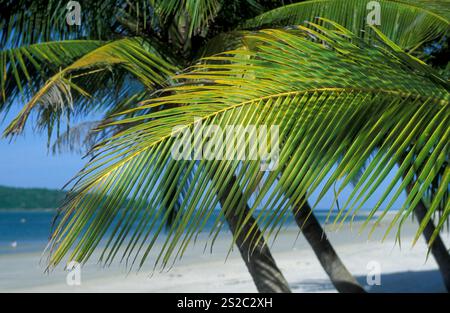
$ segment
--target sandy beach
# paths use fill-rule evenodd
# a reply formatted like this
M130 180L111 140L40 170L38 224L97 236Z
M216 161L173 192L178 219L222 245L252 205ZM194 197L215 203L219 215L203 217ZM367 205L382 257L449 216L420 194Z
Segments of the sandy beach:
M108 268L103 268L97 264L95 257L81 269L81 286L68 286L66 282L66 274L61 267L48 274L44 274L44 265L40 264L41 256L38 252L32 253L0 255L0 291L7 292L187 292L230 292L243 293L257 291L238 252L234 251L225 262L230 242L230 236L224 236L216 242L212 254L203 251L205 239L199 240L175 266L168 271L152 273L152 266L151 262L139 272L133 271L129 273L124 265L115 264ZM421 238L413 248L411 245L413 236L417 227L416 223L412 221L403 226L401 247L395 242L393 233L381 244L381 239L388 222L383 222L369 241L366 231L358 235L358 223L353 224L353 230L347 224L336 233L330 227L326 227L330 239L338 253L348 268L369 292L441 292L445 291L437 266L432 256L426 259L427 246ZM297 233L296 229L290 228L282 232L272 247L272 253L294 292L336 292L304 238L300 235L296 241ZM367 285L368 266L373 266L374 262L380 266L381 274L381 285ZM444 242L449 242L449 233L443 233Z

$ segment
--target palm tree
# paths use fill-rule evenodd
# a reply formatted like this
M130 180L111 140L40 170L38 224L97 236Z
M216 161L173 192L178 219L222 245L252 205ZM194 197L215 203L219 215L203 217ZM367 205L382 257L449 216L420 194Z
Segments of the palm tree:
M444 181L445 172L449 165L444 163L436 176L429 189L424 196L416 205L414 209L414 214L420 224L419 230L423 235L427 243L430 243L430 251L438 265L440 271L447 291L450 291L450 254L442 239L438 234L431 215L435 212L439 214L445 214L444 208L448 201L449 189L440 183ZM407 196L413 192L414 185L411 181L406 187ZM436 202L433 201L437 193L441 193L441 202ZM414 180L418 179L420 172L417 170L414 176ZM434 203L434 207L430 210L429 204ZM442 227L442 222L445 220L441 220L439 227ZM417 240L418 236L414 239Z
M96 23L89 24L82 30L86 33L92 34L91 36L97 39L112 38L116 37L118 33L127 34L127 32L145 36L147 40L141 39L137 40L121 39L107 43L100 41L95 41L89 42L90 46L83 44L81 47L80 42L64 42L64 47L71 47L72 54L68 54L64 53L60 59L56 60L55 64L64 69L50 77L41 90L34 95L19 117L7 131L10 132L20 130L23 126L29 113L38 103L45 102L52 104L52 100L56 99L73 101L83 112L92 108L92 103L83 102L84 97L91 94L94 94L99 97L107 97L107 100L102 103L103 105L113 107L120 103L122 99L126 99L133 91L131 87L126 85L129 81L128 73L130 73L139 79L147 88L146 97L153 96L151 90L167 84L168 77L170 77L172 72L177 70L172 64L181 64L186 63L187 56L192 57L189 52L191 46L195 44L193 34L200 33L200 29L206 25L210 20L209 16L217 14L219 5L213 5L202 8L200 6L189 6L189 1L186 2L186 11L181 10L177 4L182 3L175 1L165 1L160 7L156 6L157 10L150 11L145 18L145 10L135 14L138 17L133 21L129 12L123 11L120 21L126 21L123 23L116 23L114 31L102 29L103 25L91 28L91 25L98 25L98 14L106 14L106 16L114 16L108 10L112 8L100 11L94 2L93 6L96 10L87 14L88 20L97 21ZM251 221L255 208L248 209L245 201L251 193L250 190L242 192L239 190L244 186L242 180L247 178L237 175L237 183L228 180L227 183L219 188L213 188L211 197L204 201L203 205L210 204L209 208L214 208L214 204L217 200L222 206L222 211L225 217L231 216L225 212L232 212L235 216L239 216L238 222L243 224L239 227L232 227L234 230L234 238L243 240L238 246L242 248L249 237L257 238L256 244L264 243L262 236L263 232L259 231L255 233L253 230L257 229L257 224ZM61 42L55 45L47 44L38 44L30 49L26 46L21 49L16 49L9 59L3 58L5 65L7 61L18 66L8 66L9 73L8 77L12 75L17 78L14 80L4 80L2 86L9 84L2 90L5 96L7 90L8 95L16 95L22 89L23 81L32 82L30 90L41 85L42 81L38 81L29 79L36 73L20 72L20 70L27 67L33 60L37 59L41 62L48 61L48 55L61 54ZM131 111L126 115L129 119L124 122L119 121L114 123L115 126L119 125L124 128L133 125L132 131L140 128L139 127L147 128L149 126L138 126L143 121L157 117L170 118L164 115L169 112L167 107L173 106L176 102L172 102L161 105L143 106L141 110L137 110ZM391 33L385 32L392 38L409 38L403 41L411 46L415 46L423 40L429 40L448 30L448 23L446 28L438 23L439 27L435 27L435 23L426 18L423 23L423 27L415 29L418 34L424 34L422 37L418 35L416 39L411 36L406 36L410 30L400 27L391 27ZM115 214L118 214L118 209L128 195L120 194L112 199L108 198L109 200L102 204L107 207L98 206L105 209L102 214L103 218L102 221L106 222L104 226L98 225L90 230L99 232L95 233L100 237L108 227L108 223ZM42 121L42 125L48 125L51 132L52 127L58 124L59 119L62 113L66 113L66 108L62 106L58 107L51 105L41 109L40 116ZM188 211L185 211L190 200L185 199L182 208L177 215L179 221L183 221L177 225L185 225L189 218L203 218L208 215L207 212L194 214L192 205ZM292 194L292 190L281 192L289 195L287 201L292 208L294 203L298 208L303 207L306 202L305 191L306 185L297 191L301 193ZM88 198L92 197L92 194L87 192L95 184L95 180L83 188L78 189L78 184L72 197L68 199L67 205L69 206L78 201L84 196ZM155 27L147 26L152 21L153 23L155 19L150 19L157 13L161 15L170 26L170 30L166 32L155 33ZM215 177L224 178L225 171L223 166L212 164L207 168L212 168L203 177L205 182L211 180L207 178ZM319 1L308 1L309 9L305 9L306 3L301 3L303 12L308 12L309 16L317 16L317 10L323 12L322 8L318 8ZM383 1L394 6L405 16L410 16L411 7L394 1ZM108 94L108 88L104 88L112 81L119 86L119 87L126 86L128 93L123 92L122 88L116 88L120 91L113 95ZM82 259L89 256L96 242L98 243L91 234L90 246L87 251L78 256ZM164 40L170 40L177 48L175 53L171 53L164 48ZM175 226L170 230L170 234L179 239L182 237L181 232L182 226ZM174 20L167 19L176 12L188 12L187 16L193 17L191 23L186 22L186 17L184 13L177 16ZM20 38L16 40L22 43L26 42L30 43L38 40L33 37L33 32L25 38ZM176 248L173 244L168 244L167 248L170 252L164 256L163 263L167 264L169 254ZM180 84L184 84L185 79L197 78L197 76L202 76L197 73L187 77L179 76ZM301 158L310 164L317 162L324 162L321 157L314 161L305 155ZM136 245L142 234L136 234L136 240L128 246L127 250L131 251ZM182 178L180 171L176 172L174 171L166 177L175 177ZM190 112L185 112L183 121L186 122L186 118L194 118ZM108 192L100 192L100 196L93 199L101 199L107 196ZM428 12L421 8L421 10L413 13L420 14L425 14L428 19ZM127 164L129 161L138 166L139 161L134 161L130 158L121 164ZM50 37L58 32L46 30L48 31L43 33ZM110 72L105 71L105 64L109 65L107 68L116 75L113 80ZM183 111L186 109L184 105L170 114ZM227 167L228 173L238 171L237 165L229 170ZM125 213L123 221L125 223L132 221ZM210 41L217 42L217 38L224 38L224 35L218 35ZM177 87L169 89L167 93L178 92ZM92 172L89 170L80 172L80 177ZM198 172L201 172L206 165L200 163ZM299 168L305 173L309 173L308 172L306 163L303 168ZM160 173L171 172L166 168L161 168ZM138 5L132 9L133 13L139 12ZM156 51L162 51L166 54L164 58ZM223 188L227 186L230 193L224 193ZM192 186L192 190L203 190L196 186ZM247 252L245 254L250 256L252 260L255 255ZM82 215L86 223L89 215ZM111 69L111 64L116 64L118 68ZM69 38L75 34L69 32L66 38ZM88 201L88 204L100 204L94 201ZM214 60L219 63L223 61L218 57ZM58 35L63 38L65 33L62 31ZM345 15L345 11L341 9L341 17ZM173 26L173 21L176 21L178 28ZM264 251L269 249L257 249L254 251ZM203 8L206 14L199 14ZM99 87L99 83L92 84L92 82L103 82ZM187 27L183 30L183 20ZM308 180L296 183L305 184ZM281 180L286 178L280 173ZM309 35L318 35L311 31ZM164 75L155 75L155 73L164 73ZM63 226L67 220L63 217ZM120 205L113 210L113 205ZM189 235L184 238L189 242ZM121 189L125 194L127 188ZM240 235L245 228L244 236ZM57 251L63 254L64 249ZM210 3L218 3L221 1L213 1ZM342 5L342 2L334 1L340 5ZM35 32L39 35L39 27ZM183 248L187 246L183 240ZM136 183L133 179L129 184ZM266 190L263 194L267 194L270 191ZM150 221L157 221L153 219L149 216ZM9 41L11 36L5 36ZM86 71L87 68L96 70ZM174 206L171 202L169 209ZM246 41L253 41L247 37ZM140 201L142 205L148 203ZM362 2L355 1L356 5ZM321 152L316 149L312 152ZM217 78L215 77L207 77L209 83L209 78ZM147 39L152 39L151 44ZM151 4L156 5L155 0ZM102 10L102 4L98 4ZM172 61L177 59L179 63ZM128 107L120 107L125 110ZM103 176L95 176L100 179ZM137 210L134 208L128 208L131 210ZM204 2L198 1L199 5ZM50 6L45 8L49 11ZM126 237L121 235L122 240ZM311 149L311 147L307 146L305 148ZM178 189L173 185L174 190ZM44 53L36 53L36 51L42 52ZM157 184L154 180L152 184ZM136 193L134 197L139 197ZM185 103L183 100L178 102ZM286 165L291 164L287 161ZM76 212L69 210L70 213ZM61 226L57 229L62 230ZM66 240L65 245L69 244ZM56 2L51 5L57 5ZM388 25L397 25L393 23ZM398 23L404 26L406 24ZM74 93L75 99L72 99ZM301 197L305 199L300 201ZM92 215L95 212L90 211ZM267 224L265 228L270 227ZM337 16L333 17L338 20ZM115 147L117 150L120 146ZM144 23L147 19L148 23ZM3 29L7 29L6 25ZM36 68L36 72L40 69ZM206 82L198 82L201 84ZM68 91L72 89L72 93ZM158 163L163 165L166 163ZM260 91L259 87L256 90ZM41 29L48 29L44 27ZM231 194L233 197L229 198ZM161 122L166 120L162 119ZM162 218L165 219L166 215ZM267 206L265 208L267 212Z
M441 55L448 54L448 39L439 35L446 33L448 37L450 14L450 7L442 1L401 1L404 3L394 3L390 1L377 1L383 14L379 14L383 21L378 28L399 46L395 49L403 49L432 64L440 67L440 72L448 78L448 61L441 57L442 62L437 61L427 52L423 50L424 43L439 39L438 45L447 46L447 50L441 49ZM368 8L366 1L305 1L305 2L284 6L262 14L257 17L246 22L246 27L261 27L273 25L296 25L305 20L309 20L318 15L338 22L364 37L369 27L364 18ZM429 212L422 199L416 205L414 211L417 218L421 225L419 231L422 232L439 267L443 277L446 287L450 292L450 255L448 251L430 219L436 207ZM441 214L444 209L449 190L445 190L445 185L441 185L444 172L447 165L444 164L440 173L435 179L436 184L432 185L427 195L432 195L438 191L438 187L442 188L441 192L446 194L438 209ZM399 5L403 8L396 14L392 14L392 8ZM353 19L349 19L343 12L351 12L355 14ZM409 196L412 186L405 184L405 190ZM404 20L403 26L410 25L406 29L398 25L398 20ZM428 21L419 25L417 21L420 15L420 21ZM400 12L409 14L402 17ZM431 196L429 203L433 202ZM438 202L434 202L437 207Z
M413 152L421 156L423 164L445 161L448 126L448 87L428 68L415 63L405 54L391 50L389 46L375 47L368 45L337 24L332 24L337 28L332 31L317 25L313 28L299 27L299 32L268 30L247 39L260 42L254 50L239 50L226 55L209 58L207 63L200 64L190 73L178 75L178 79L187 83L169 89L177 93L144 102L139 111L158 106L168 106L161 111L122 121L120 123L141 122L106 141L100 148L105 151L115 148L115 155L101 153L79 175L80 181L76 184L73 197L65 204L69 219L61 223L56 232L54 240L58 243L51 262L59 262L71 245L71 239L82 236L86 243L99 236L97 232L107 226L99 216L86 222L92 232L70 222L87 220L84 214L92 214L100 205L106 213L116 205L102 206L101 200L91 199L91 191L127 195L118 188L122 182L116 173L129 174L141 172L138 165L144 159L146 164L169 161L171 157L167 147L173 143L172 128L181 124L191 128L195 116L204 116L204 123L226 124L229 119L238 120L254 112L246 123L279 124L283 135L280 162L287 165L285 171L278 169L264 179L266 187L280 177L274 190L262 190L251 210L265 197L270 196L256 219L265 227L271 227L270 233L278 223L264 222L264 218L282 219L284 212L294 205L301 205L310 191L341 157L340 164L325 185L333 184L339 175L347 182L361 167L364 160L372 151L371 147L380 146L372 162L363 172L362 182L369 177L375 183L383 173L377 171L376 166L397 161L397 155L410 145ZM181 253L188 242L179 237L187 238L199 229L185 229L188 221L201 224L223 195L227 199L222 208L223 215L230 209L239 211L241 204L235 190L247 196L253 191L252 187L262 179L257 162L245 161L233 169L240 182L235 184L227 175L233 165L214 161L200 161L195 169L190 161L182 164L185 171L162 170L160 175L182 179L193 170L199 184L190 186L190 194L202 190L193 199L184 199L185 214L179 216L180 223L172 231L161 254L163 264L169 261L171 255ZM298 60L297 65L324 69L302 87L296 83L312 73L292 67L291 59ZM72 257L82 262L92 248L81 241ZM335 74L334 86L313 88L337 68L349 69ZM207 177L215 177L226 186L233 185L233 189L209 185ZM208 197L200 207L195 207L204 191L208 194L218 194L218 198ZM259 91L258 97L241 93L241 89ZM158 183L154 181L147 184L143 190L153 190ZM171 103L184 103L183 109L169 107ZM427 176L435 174L425 167L421 174ZM353 197L366 197L371 192L363 192ZM314 36L321 42L311 41L305 34ZM157 214L158 209L147 208L149 214ZM213 62L224 58L229 62L217 64ZM405 160L402 164L409 168L414 165ZM323 124L319 133L316 129L317 123ZM303 176L291 175L302 171L306 172ZM246 70L238 75L235 70L241 68ZM431 145L434 151L430 156L427 152ZM77 210L82 200L84 210ZM415 198L420 200L423 195L416 193ZM323 66L330 63L336 65L331 68ZM281 50L292 57L286 59ZM150 237L158 236L147 230ZM414 187L428 186L414 183ZM363 62L369 58L374 62ZM158 160L151 157L158 154Z
M268 30L247 39L260 42L254 50L239 50L208 59L189 73L179 75L176 79L187 82L177 87L169 87L173 94L145 101L138 111L162 105L168 108L114 123L138 123L107 140L100 146L98 154L79 175L71 197L65 204L66 215L56 230L51 264L57 264L72 245L73 239L83 235L70 257L83 262L94 249L90 242L109 226L105 219L116 206L111 203L103 204L104 197L93 196L94 192L103 196L111 193L118 196L118 200L108 200L116 203L128 193L121 187L127 174L140 173L143 161L149 166L170 161L171 155L167 148L175 141L172 137L172 128L181 124L191 128L194 116L204 116L204 123L226 123L231 117L235 120L254 112L247 122L279 124L282 131L282 149L280 161L287 165L284 171L279 168L265 178L261 178L258 162L243 161L238 164L202 160L193 167L193 162L185 161L180 165L185 169L175 173L169 168L161 169L161 176L183 179L193 171L198 183L189 187L189 194L202 190L183 202L184 214L178 214L179 223L172 230L160 254L160 260L165 266L173 254L182 254L188 243L190 234L195 233L200 229L186 228L188 222L202 224L223 195L227 199L221 210L223 214L232 209L239 214L243 203L236 195L241 194L248 197L256 183L265 180L266 186L280 177L273 190L259 192L252 210L268 195L269 199L256 218L271 234L282 223L283 213L292 206L304 203L307 196L340 157L340 164L327 181L324 190L341 176L345 181L349 181L375 146L381 146L359 182L364 182L370 174L372 183L384 174L376 169L376 165L397 161L397 155L409 145L413 151L421 156L419 163L444 163L448 128L448 87L430 68L413 63L414 59L387 46L371 46L337 24L328 22L336 28L331 30L320 26L300 27L295 32ZM332 71L349 66L351 70L334 73L334 86L315 88ZM279 49L298 60L297 66L320 67L322 72L298 71ZM159 214L157 206L148 207L145 203L146 215ZM155 190L158 181L146 181L144 190ZM305 87L296 83L312 73L313 77ZM209 183L207 176L225 182L221 187ZM255 99L255 94L240 93L244 86L261 94ZM428 177L436 174L428 166L420 174ZM230 168L235 171L239 181L231 183ZM306 173L300 177L292 174L295 167ZM152 246L152 239L141 259L141 265ZM184 103L183 109L170 107L170 103ZM364 191L351 197L367 197L371 193ZM159 235L147 229L146 234L154 239ZM92 216L99 206L103 209L100 216ZM263 222L264 218L277 219L277 223ZM242 229L251 213L240 222ZM138 190L132 199L139 200L141 196ZM429 186L415 182L413 188ZM319 132L315 128L317 123L324 123ZM227 63L213 63L226 57ZM236 68L246 70L236 76ZM217 231L221 228L220 220L216 220ZM416 193L414 200L421 199L422 194ZM325 68L324 64L332 64L337 67ZM201 197L204 192L211 196L206 199ZM413 166L405 159L402 165ZM199 207L195 206L201 198L203 202ZM409 136L417 139L412 145ZM434 153L427 154L431 145ZM314 35L313 40L304 35ZM161 222L153 218L155 225ZM363 62L369 58L374 62ZM440 200L438 194L433 201ZM306 149L293 149L300 146Z
M125 1L93 1L83 10L83 27L66 29L65 8L60 1L23 1L5 4L8 8L2 11L2 29L3 43L12 49L2 51L2 109L7 110L23 91L32 97L15 123L23 126L32 108L45 102L46 106L39 114L39 126L48 127L49 135L56 125L57 131L55 150L65 143L74 144L74 138L80 139L80 132L88 133L89 140L85 142L92 145L98 138L89 129L111 120L111 115L134 105L136 100L167 84L167 80L181 67L195 60L196 47L192 47L192 42L201 30L206 29L208 21L218 13L219 1L188 1L183 4L179 1L144 1L132 3ZM259 291L264 292L290 292L288 285L276 264L266 243L261 241L258 251L252 255L248 251L248 243L236 242ZM59 134L60 117L67 113L67 120L78 112L84 114L97 110L99 106L106 111L104 121L85 123L68 129L63 135ZM54 106L58 100L67 101L72 110ZM262 8L249 0L249 12L258 12ZM231 230L236 229L235 221L231 216L228 220ZM193 20L186 20L180 10L189 15ZM102 101L85 101L92 96ZM24 32L28 26L33 26L33 31ZM169 44L176 49L172 50L165 48ZM131 80L140 81L140 86ZM83 71L94 67L93 71ZM12 75L14 79L4 79ZM111 86L116 90L111 93Z

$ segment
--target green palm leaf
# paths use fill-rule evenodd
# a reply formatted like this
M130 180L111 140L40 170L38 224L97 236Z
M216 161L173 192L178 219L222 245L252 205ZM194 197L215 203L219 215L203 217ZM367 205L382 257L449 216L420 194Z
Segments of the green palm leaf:
M99 89L97 84L104 82L104 79L98 79L97 74L107 72L116 65L137 79L148 89L163 85L176 69L176 68L158 54L149 43L139 38L126 38L106 43L87 52L70 64L54 74L33 96L6 130L4 135L11 135L21 132L30 113L35 107L44 108L49 108L59 113L72 110L73 102L72 90L84 97L90 97L89 93L81 86L85 85L92 89ZM79 83L80 80L85 82L83 84Z
M374 1L381 7L379 28L385 35L404 49L408 50L413 49L426 42L448 34L450 29L450 7L447 1L434 0L409 0L405 1L389 0ZM242 28L250 28L273 27L273 25L285 26L302 24L306 21L314 21L319 17L326 18L337 22L362 37L367 37L369 26L367 22L367 17L372 8L368 9L368 0L310 0L281 7L264 13L242 24Z
M105 42L92 40L67 40L65 41L44 42L0 51L0 109L6 109L16 100L21 97L24 98L37 91L45 79L51 76L62 68L66 67L82 56L102 46Z
M242 225L254 214L264 233L269 235L279 230L292 207L299 207L316 190L320 191L319 200L334 184L338 184L337 197L359 172L363 173L342 211L343 215L356 213L405 153L406 157L401 164L399 174L405 174L404 183L396 190L393 183L387 189L391 202L385 209L390 207L405 183L413 182L412 169L423 166L410 195L391 226L400 219L406 218L430 184L448 155L450 121L449 86L428 67L374 36L377 45L373 47L337 24L328 21L332 30L312 24L308 27L298 27L297 31L267 30L246 37L247 47L208 58L193 67L191 72L176 77L182 85L166 89L168 95L145 102L140 109L163 108L158 111L116 122L111 125L137 124L97 146L94 157L77 176L70 196L62 207L64 214L55 230L50 247L50 266L56 265L68 254L70 259L85 263L103 237L109 240L103 254L108 262L118 255L131 264L142 266L160 237L171 212L181 195L186 195L177 207L175 220L159 247L154 263L164 265L182 255L192 241L212 218L214 210L219 208L219 198L227 199L220 207L220 216L212 220L215 226L210 234L214 239L222 228L222 215L231 213L240 214ZM173 161L172 148L179 143L173 135L181 135L191 129L198 135L210 125L225 127L230 124L279 126L279 142L270 141L269 150L280 146L279 166L268 172L261 172L261 160L242 160L249 137L244 135L233 161L195 159L194 149L188 150L193 159ZM254 199L250 213L242 215L243 209L253 195ZM209 139L195 136L192 143L207 143ZM235 143L231 137L223 142L225 148ZM373 154L373 160L365 167L367 158ZM433 201L441 200L439 191ZM264 187L256 192L256 187L262 183ZM200 127L195 121L195 117L203 123Z

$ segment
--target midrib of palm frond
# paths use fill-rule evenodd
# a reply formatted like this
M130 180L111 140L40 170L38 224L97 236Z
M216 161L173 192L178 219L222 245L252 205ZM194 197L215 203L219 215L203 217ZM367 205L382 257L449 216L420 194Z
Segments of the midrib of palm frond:
M316 92L324 93L328 92L333 93L348 92L346 93L360 92L376 94L384 94L399 97L414 97L429 101L439 105L445 106L450 104L449 100L446 98L429 96L419 93L412 93L404 91L367 88L357 88L349 87L345 88L321 87L312 89L297 91L291 91L254 98L246 101L228 106L222 109L203 116L199 116L199 120L205 121L210 119L227 111L235 109L242 106L251 105L255 104L255 103L277 98L299 96ZM195 123L193 120L192 122L183 124L183 126L170 134L163 136L155 142L153 142L144 149L131 156L122 162L118 166L122 165L141 152L151 148L157 145L171 137L175 134L182 132L183 130L191 128ZM108 124L108 126L123 124L123 120L117 122ZM99 146L94 150L100 150ZM131 109L135 111L140 109ZM135 120L141 119L140 117ZM120 136L121 134L116 135Z

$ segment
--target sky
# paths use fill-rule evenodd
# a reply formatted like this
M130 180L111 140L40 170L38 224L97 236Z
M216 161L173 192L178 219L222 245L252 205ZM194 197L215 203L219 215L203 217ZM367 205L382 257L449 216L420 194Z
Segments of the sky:
M57 155L52 155L52 153L47 151L47 137L46 133L38 133L28 124L23 135L18 136L14 141L10 142L10 139L0 138L0 185L18 187L43 187L53 189L60 189L81 169L85 162L80 155L68 153ZM0 125L0 128L2 132L14 116L19 112L16 107Z
M16 187L34 187L56 189L61 189L83 166L87 160L81 158L83 156L73 153L66 153L55 155L47 151L47 137L46 133L39 133L34 130L32 126L28 123L23 134L10 143L8 139L0 138L0 185ZM396 173L392 172L387 179L369 200L365 205L365 209L369 209L375 205L378 199L382 194L384 189ZM333 192L329 192L319 203L317 208L324 209L328 209L334 198ZM16 107L0 125L2 132L19 110ZM351 192L351 187L346 187L339 199L341 205L345 202L346 198ZM399 209L405 198L404 193L392 208ZM318 196L319 190L310 197L310 202L315 202Z

